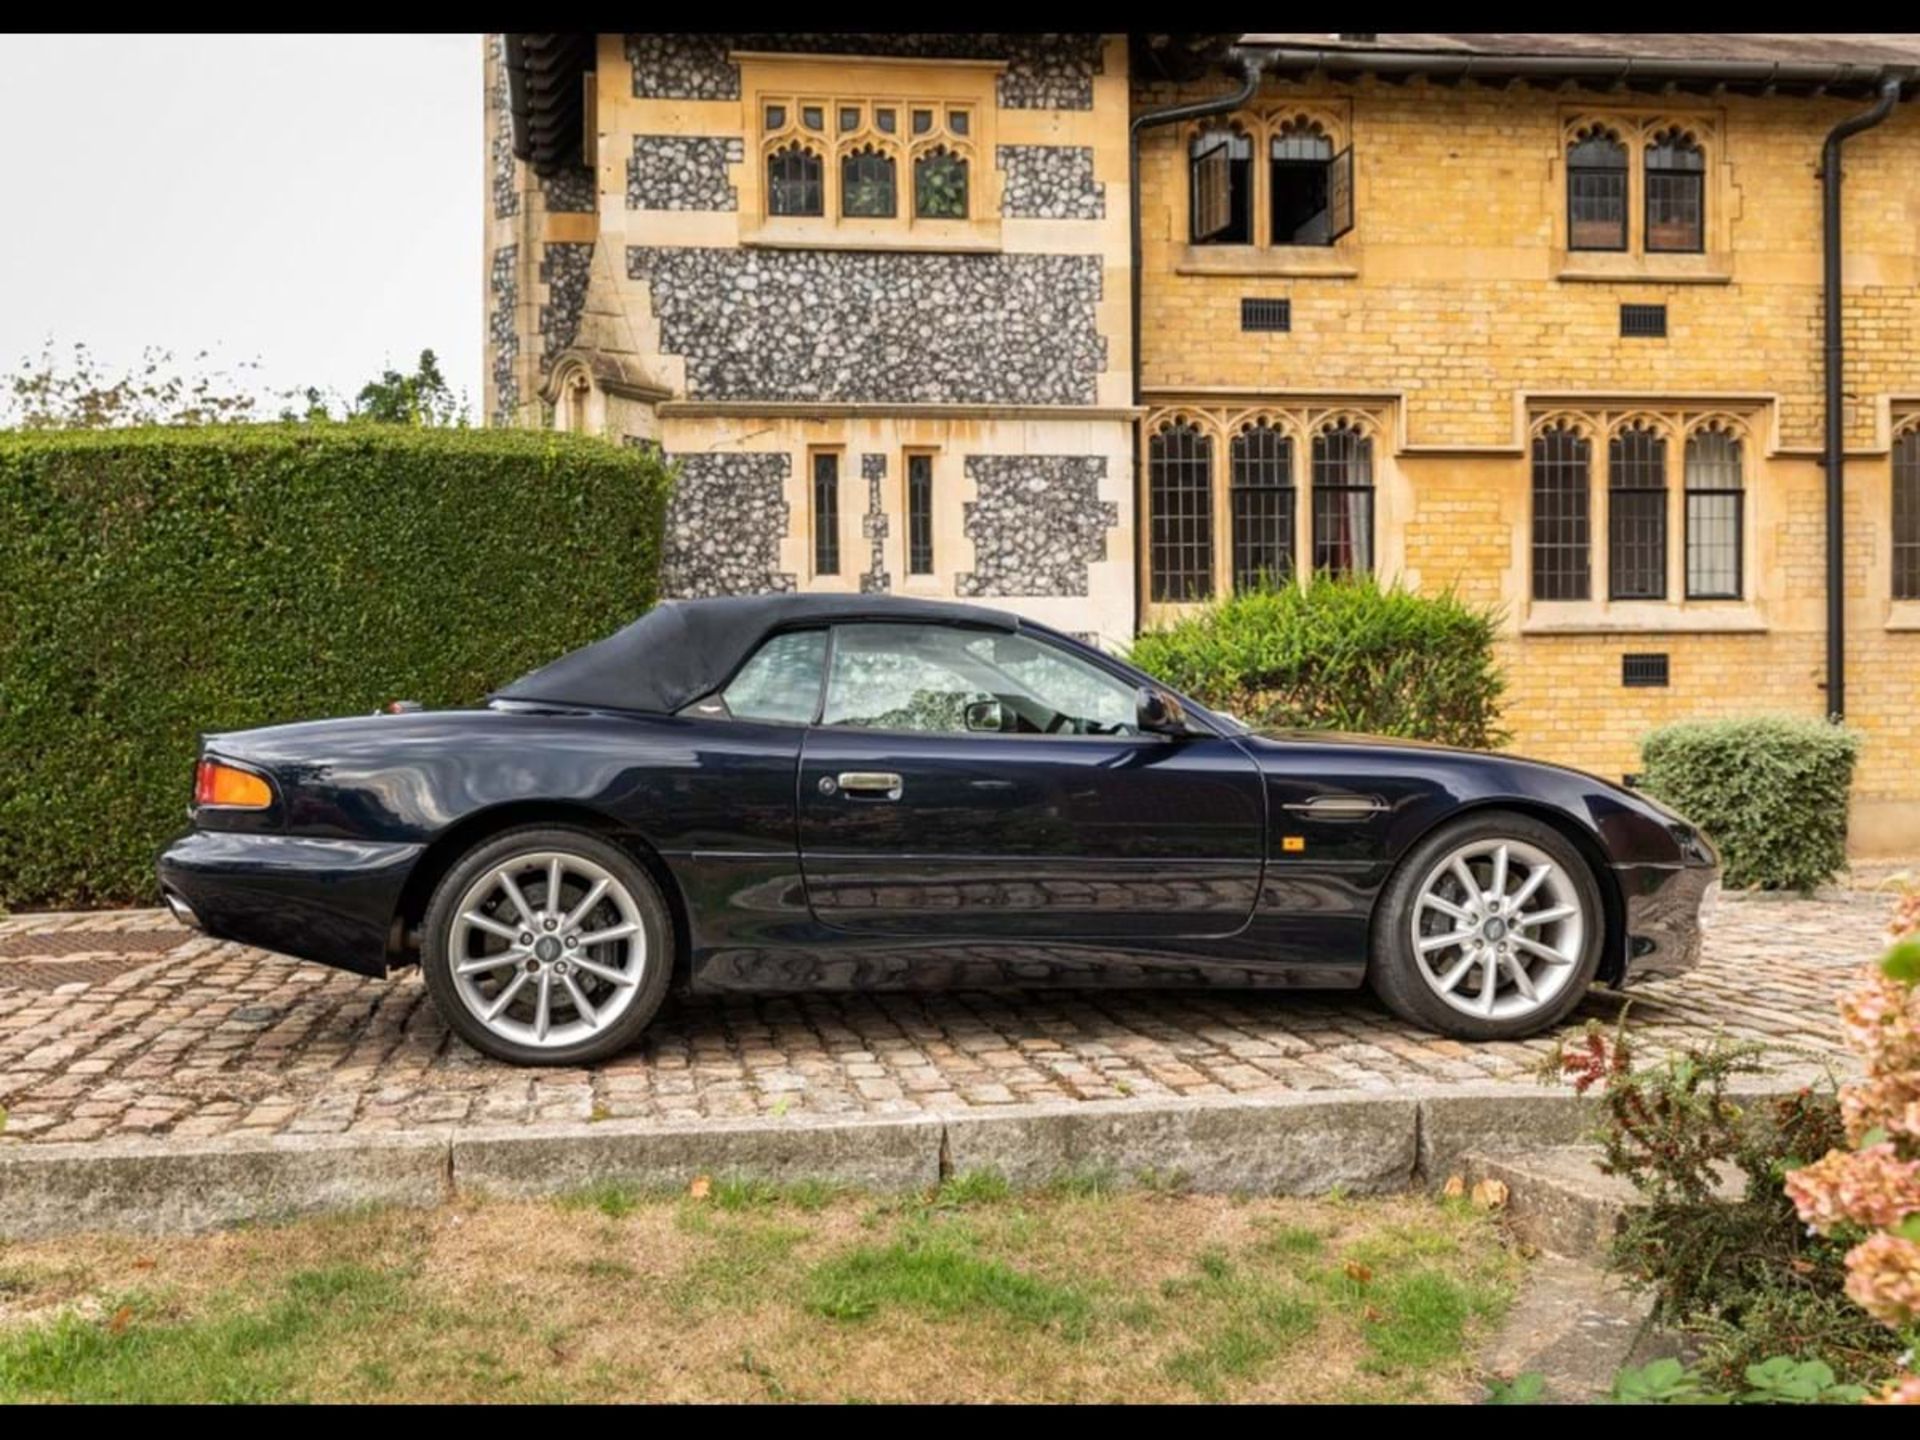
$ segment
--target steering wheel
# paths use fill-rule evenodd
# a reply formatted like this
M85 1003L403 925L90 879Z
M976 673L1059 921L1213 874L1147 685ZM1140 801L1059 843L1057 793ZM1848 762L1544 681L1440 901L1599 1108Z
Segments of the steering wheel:
M1046 727L1045 733L1051 735L1070 729L1074 722L1072 717L1064 712L1056 714Z

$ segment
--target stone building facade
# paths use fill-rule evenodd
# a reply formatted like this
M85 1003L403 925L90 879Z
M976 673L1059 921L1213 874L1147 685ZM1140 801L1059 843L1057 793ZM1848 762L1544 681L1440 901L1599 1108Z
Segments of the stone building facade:
M772 590L875 590L1006 603L1072 631L1124 640L1134 624L1127 169L1128 46L1121 36L600 35L593 63L596 206L557 208L552 184L514 158L503 46L490 41L487 77L491 158L489 418L497 423L556 424L659 447L680 465L663 580L672 593L703 595Z
M687 595L763 589L869 589L982 598L1111 642L1262 576L1355 567L1500 606L1516 747L1613 776L1634 771L1645 731L1674 718L1774 710L1825 713L1826 595L1820 152L1828 129L1872 99L1860 76L1920 69L1916 36L1847 37L1851 84L1820 84L1818 37L1638 37L1666 54L1538 84L1476 41L1618 41L1621 37L1239 36L1272 63L1235 111L1141 129L1137 198L1129 185L1128 123L1169 106L1233 94L1240 71L1206 36L600 36L591 69L592 163L543 176L514 155L501 42L488 41L488 414L496 423L557 424L660 447L681 462L667 583ZM1867 737L1852 818L1858 849L1920 849L1920 105L1904 102L1845 146L1846 712ZM1139 384L1133 384L1131 209L1140 219ZM1747 70L1683 66L1718 43ZM966 198L918 193L960 165ZM1463 52L1494 73L1465 84L1448 59ZM1395 58L1427 49L1432 73Z

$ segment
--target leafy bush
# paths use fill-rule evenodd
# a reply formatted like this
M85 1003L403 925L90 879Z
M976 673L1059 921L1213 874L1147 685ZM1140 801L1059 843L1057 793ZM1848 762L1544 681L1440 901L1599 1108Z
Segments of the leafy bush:
M1624 1028L1610 1033L1591 1022L1582 1037L1556 1047L1543 1068L1546 1076L1569 1080L1578 1092L1598 1089L1602 1098L1601 1171L1626 1178L1638 1193L1613 1244L1609 1265L1631 1283L1653 1291L1655 1320L1688 1333L1702 1344L1701 1364L1686 1383L1705 1389L1766 1388L1754 1374L1773 1375L1781 1356L1823 1361L1847 1386L1884 1380L1894 1371L1900 1341L1847 1300L1846 1243L1808 1230L1782 1187L1785 1175L1845 1140L1839 1105L1830 1089L1805 1088L1743 1106L1729 1094L1734 1077L1763 1071L1759 1047L1717 1039L1637 1069Z
M1655 731L1643 741L1643 789L1681 811L1710 837L1721 850L1726 884L1737 887L1810 890L1844 868L1848 797L1860 743L1858 733L1820 719L1788 716L1762 716L1753 718L1679 723Z
M1172 626L1141 635L1132 650L1133 663L1203 703L1232 713L1256 727L1346 730L1488 748L1509 738L1497 724L1504 681L1493 656L1498 614L1470 607L1450 591L1425 596L1367 578L1337 580L1320 576L1307 583L1236 595Z
M0 906L151 900L153 852L180 828L198 732L372 709L401 696L433 705L473 701L513 677L632 618L654 601L668 477L658 459L637 449L545 433L322 425L145 429L0 435Z

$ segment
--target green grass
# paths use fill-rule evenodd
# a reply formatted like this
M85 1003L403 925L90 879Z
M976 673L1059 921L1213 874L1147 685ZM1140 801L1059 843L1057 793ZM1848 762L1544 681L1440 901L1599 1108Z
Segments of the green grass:
M538 1401L562 1399L729 1401L1074 1400L1450 1400L1482 1394L1471 1355L1503 1310L1518 1268L1485 1216L1413 1198L1227 1199L1123 1188L1090 1171L1049 1190L1014 1192L998 1174L967 1174L907 1197L721 1180L685 1192L599 1184L547 1203L489 1199L431 1212L371 1211L153 1243L108 1237L0 1246L0 1401Z
M159 1404L303 1399L303 1358L330 1339L389 1323L414 1296L403 1277L351 1264L294 1272L265 1303L247 1304L232 1295L204 1316L183 1320L171 1319L164 1297L137 1291L109 1298L106 1319L92 1322L69 1312L49 1324L0 1336L0 1400L52 1394L73 1402L123 1402Z
M962 1235L938 1230L915 1232L887 1246L861 1246L819 1265L809 1277L808 1306L818 1313L838 1321L863 1321L891 1305L949 1317L965 1312L990 1312L1024 1325L1056 1327L1067 1333L1083 1331L1091 1307L1087 1296L1076 1287L1046 1281L995 1259L981 1257Z

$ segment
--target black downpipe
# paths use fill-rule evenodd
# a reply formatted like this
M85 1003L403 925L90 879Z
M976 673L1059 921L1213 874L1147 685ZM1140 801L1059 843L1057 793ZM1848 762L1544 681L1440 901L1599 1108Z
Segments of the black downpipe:
M1842 145L1846 138L1884 122L1899 98L1902 81L1897 76L1882 80L1879 98L1870 109L1841 121L1826 135L1822 155L1823 202L1825 441L1827 637L1826 674L1827 710L1833 720L1845 718L1844 431L1844 352L1842 300Z
M1263 54L1235 49L1228 54L1239 61L1243 69L1243 86L1231 95L1204 101L1190 102L1140 114L1131 119L1129 137L1131 383L1131 401L1137 408L1142 396L1141 315L1142 279L1142 220L1140 191L1140 134L1146 128L1231 112L1244 106L1256 93L1266 62ZM1141 575L1148 517L1139 506L1144 461L1139 426L1135 424L1133 494L1136 509L1134 540L1135 633L1139 631L1143 619L1145 598Z

